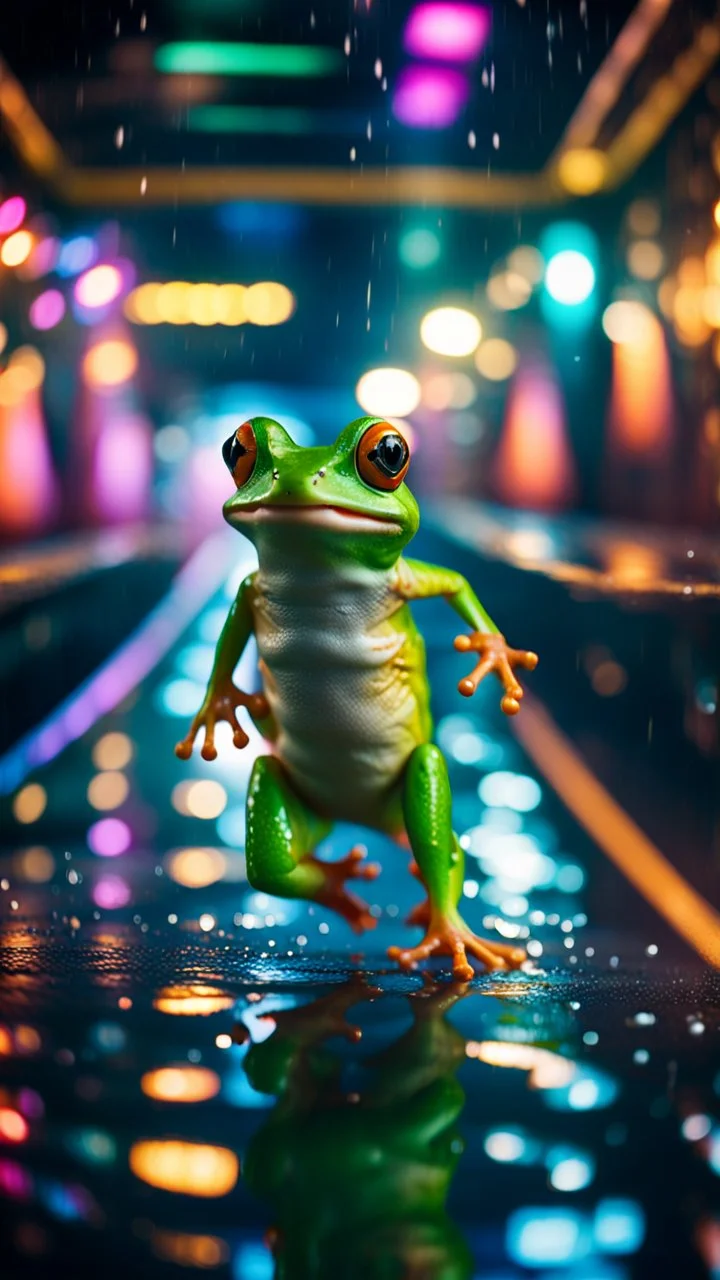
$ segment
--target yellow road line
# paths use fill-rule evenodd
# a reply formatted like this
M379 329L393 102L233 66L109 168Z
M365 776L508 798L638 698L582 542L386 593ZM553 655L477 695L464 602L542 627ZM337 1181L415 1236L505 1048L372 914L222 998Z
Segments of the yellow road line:
M709 964L720 968L720 915L688 882L609 793L584 762L575 748L554 722L544 707L531 697L526 696L520 714L512 723L520 742L568 808L621 872L670 925Z

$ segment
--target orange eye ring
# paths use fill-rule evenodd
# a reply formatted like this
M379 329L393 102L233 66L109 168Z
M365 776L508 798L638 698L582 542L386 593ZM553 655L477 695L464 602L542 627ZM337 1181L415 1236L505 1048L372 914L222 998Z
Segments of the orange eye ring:
M258 450L255 432L251 422L247 421L230 437L225 442L222 450L224 460L238 489L245 485L251 477L255 466Z
M385 491L393 491L399 488L407 473L410 461L410 452L407 442L399 430L388 422L379 422L368 428L359 441L356 453L356 464L359 476L368 486Z

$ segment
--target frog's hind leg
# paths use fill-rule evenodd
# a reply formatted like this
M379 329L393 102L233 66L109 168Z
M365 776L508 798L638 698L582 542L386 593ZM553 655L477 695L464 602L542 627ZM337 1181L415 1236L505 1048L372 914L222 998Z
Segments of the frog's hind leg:
M379 872L379 866L364 863L365 852L356 846L342 861L327 863L314 856L315 846L331 831L332 823L316 814L295 792L279 760L271 755L256 759L250 781L247 803L247 828L246 851L248 880L255 889L279 897L309 899L325 905L342 915L357 933L377 925L366 904L345 888L346 879L373 879Z
M425 937L418 946L410 948L392 947L387 954L407 969L434 955L443 955L452 957L454 977L467 980L474 975L469 956L479 960L489 969L517 968L525 959L525 952L521 948L479 939L462 920L457 907L463 883L463 855L451 824L451 795L446 763L438 747L432 744L424 744L417 747L410 757L405 773L403 787L403 808L407 833L420 876L428 891L428 906Z

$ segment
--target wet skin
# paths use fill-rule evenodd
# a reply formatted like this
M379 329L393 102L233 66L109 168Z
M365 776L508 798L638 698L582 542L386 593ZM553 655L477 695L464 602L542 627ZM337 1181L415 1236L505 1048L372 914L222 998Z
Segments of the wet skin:
M398 429L368 416L350 424L331 447L299 448L276 421L255 417L226 442L223 453L238 489L223 508L226 520L254 541L259 568L242 583L219 640L206 697L177 753L187 760L198 732L204 729L203 758L215 759L215 724L228 720L238 749L249 741L236 716L244 705L274 750L255 762L247 798L247 868L251 885L272 895L312 899L337 911L359 932L376 924L365 903L345 888L347 879L372 879L380 872L357 847L341 862L324 863L313 852L337 820L357 822L388 833L412 849L414 871L427 889L427 899L408 920L426 929L419 946L390 948L389 955L407 969L433 955L451 956L455 978L470 979L473 958L490 969L515 968L526 958L522 949L477 938L457 911L464 879L462 850L452 829L450 789L446 763L432 736L424 646L408 605L412 600L443 596L471 630L454 641L457 650L477 654L476 667L457 687L469 697L488 673L495 672L503 686L502 708L508 715L517 713L523 693L514 668L534 669L536 654L510 648L464 578L455 571L404 558L402 553L420 524L417 503L404 482L410 455ZM245 693L233 685L233 673L251 634L256 638L263 693Z

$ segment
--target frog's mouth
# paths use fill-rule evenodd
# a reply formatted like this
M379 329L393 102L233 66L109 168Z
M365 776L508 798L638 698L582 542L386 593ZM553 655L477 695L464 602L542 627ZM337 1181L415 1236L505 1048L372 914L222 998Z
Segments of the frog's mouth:
M380 534L399 534L402 528L397 522L341 506L318 504L260 504L228 509L228 520L234 524L246 522L255 524L266 523L290 523L346 533L358 532Z

